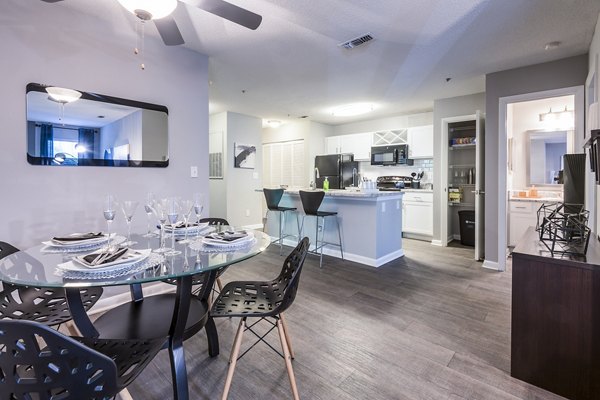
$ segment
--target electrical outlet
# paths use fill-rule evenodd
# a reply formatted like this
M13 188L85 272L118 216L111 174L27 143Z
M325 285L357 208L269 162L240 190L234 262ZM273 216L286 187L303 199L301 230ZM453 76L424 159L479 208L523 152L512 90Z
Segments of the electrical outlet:
M198 176L198 167L196 166L191 166L190 169L190 177L193 178L197 178Z
M246 209L246 214L245 212L247 218L248 217L250 216L250 210L248 209Z

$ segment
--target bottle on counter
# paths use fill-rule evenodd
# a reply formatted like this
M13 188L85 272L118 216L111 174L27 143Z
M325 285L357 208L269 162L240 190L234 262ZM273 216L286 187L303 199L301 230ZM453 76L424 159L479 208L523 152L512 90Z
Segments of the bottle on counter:
M327 177L325 177L323 183L323 189L324 191L328 191L329 189L329 182Z

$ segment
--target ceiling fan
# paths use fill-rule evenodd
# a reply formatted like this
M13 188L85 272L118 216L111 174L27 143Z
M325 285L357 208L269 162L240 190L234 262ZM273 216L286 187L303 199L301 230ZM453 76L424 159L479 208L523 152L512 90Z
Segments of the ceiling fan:
M169 46L181 45L185 43L183 38L175 21L171 14L177 6L177 1L179 1L206 11L252 30L257 29L262 21L262 16L227 2L223 0L117 0L122 6L135 15L142 21L152 20L155 24L158 31L164 43ZM55 3L64 0L41 0L48 3Z

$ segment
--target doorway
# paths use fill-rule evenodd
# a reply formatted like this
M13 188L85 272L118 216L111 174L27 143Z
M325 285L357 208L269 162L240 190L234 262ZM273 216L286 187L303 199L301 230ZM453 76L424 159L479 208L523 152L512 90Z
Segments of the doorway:
M506 270L506 256L510 246L516 243L516 237L537 221L536 207L538 198L561 201L562 186L559 182L560 161L553 154L565 148L567 153L583 153L584 135L584 95L583 86L567 88L500 98L499 105L499 137L498 208L498 270L502 271ZM586 199L586 206L591 205L591 199ZM538 161L532 165L531 161L533 157Z

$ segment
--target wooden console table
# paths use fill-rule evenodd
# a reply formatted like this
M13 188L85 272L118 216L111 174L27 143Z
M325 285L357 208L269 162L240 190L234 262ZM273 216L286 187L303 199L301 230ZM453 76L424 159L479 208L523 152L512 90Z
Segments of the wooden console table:
M552 258L533 228L529 228L512 254L512 309L511 376L571 399L600 399L600 243L595 236L591 238L585 259L567 258Z

